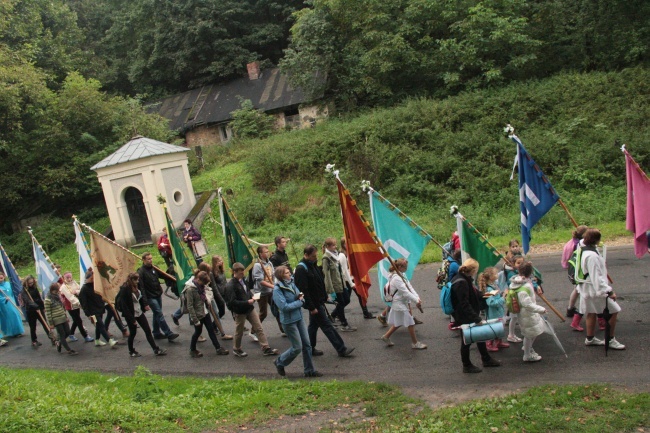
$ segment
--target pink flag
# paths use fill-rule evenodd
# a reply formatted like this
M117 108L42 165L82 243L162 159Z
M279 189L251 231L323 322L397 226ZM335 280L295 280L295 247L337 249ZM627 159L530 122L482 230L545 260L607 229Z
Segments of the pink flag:
M627 187L627 208L626 229L634 233L635 243L635 255L640 259L648 250L648 244L646 232L650 230L650 180L626 150L624 150L626 161Z

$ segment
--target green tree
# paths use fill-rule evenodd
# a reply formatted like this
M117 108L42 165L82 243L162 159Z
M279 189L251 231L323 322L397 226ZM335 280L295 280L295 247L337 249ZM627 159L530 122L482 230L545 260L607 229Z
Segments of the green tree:
M236 137L241 139L252 138L267 138L273 131L274 118L266 114L259 110L256 110L250 100L241 100L241 108L232 112L231 115L233 120L230 125Z
M291 13L304 3L297 0L194 0L182 2L167 0L146 0L135 2L120 0L112 0L114 17L101 44L108 67L101 80L110 87L126 92L157 94L182 91L215 81L234 77L243 73L247 62L258 60L271 64L278 62L286 45Z

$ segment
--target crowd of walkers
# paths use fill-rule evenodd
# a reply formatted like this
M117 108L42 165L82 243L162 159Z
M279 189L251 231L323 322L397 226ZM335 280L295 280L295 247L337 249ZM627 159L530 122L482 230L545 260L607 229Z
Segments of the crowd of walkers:
M4 273L0 272L0 328L6 338L19 337L25 333L17 305L24 306L32 347L39 348L37 331L39 324L58 352L78 355L69 343L80 341L75 335L78 329L83 341L116 349L123 343L108 331L112 320L127 343L129 357L141 357L134 344L138 330L142 332L155 356L164 356L167 352L157 344L158 340L175 341L179 336L168 324L162 310L163 284L168 285L180 300L180 305L170 318L177 328L184 315L193 329L189 345L189 357L203 358L198 344L207 340L203 335L204 329L217 355L248 356L241 343L246 336L259 345L262 356L275 356L274 365L279 375L285 376L285 369L302 353L304 377L322 377L314 365L314 358L324 354L317 346L318 330L322 332L339 356L345 358L353 356L354 348L346 344L341 334L357 331L347 320L346 311L354 292L357 296L365 319L375 318L368 310L349 272L344 240L327 238L320 249L313 245L304 246L302 259L292 269L286 251L288 239L278 236L275 240L275 251L271 254L267 245L260 246L249 272L242 263L233 263L228 281L221 256L213 256L209 263L197 260L198 268L179 293L168 274L156 270L151 253L143 253L141 268L127 276L112 304L94 291L94 272L90 267L80 288L69 271L42 293L32 275L24 279L20 300L15 298ZM497 367L502 364L491 354L523 342L523 362L538 362L543 358L532 349L535 339L545 331L545 308L537 303L537 296L543 292L541 274L520 254L518 241L512 240L506 253L503 269L488 267L479 274L480 263L470 258L461 262L460 250L447 251L447 271L453 309L449 330L462 333L463 326L500 322L507 330L507 336L476 342L483 367ZM581 318L586 317L586 346L602 346L606 342L596 337L596 326L604 330L606 318L600 317L603 297L608 299L609 348L619 350L626 347L615 339L616 322L620 307L608 282L604 260L598 248L601 237L599 230L579 226L564 248L561 265L570 270L569 278L574 285L567 311L573 329L582 333ZM428 348L416 335L414 309L422 310L422 300L406 275L408 260L398 259L392 263L384 292L390 305L376 318L389 329L378 338L392 348L391 336L401 327L407 328L414 351ZM270 346L263 323L271 315L265 326L275 326L291 345L283 352ZM470 361L470 342L461 337L461 360L464 373L477 373L483 370ZM234 322L234 335L226 334L222 320L229 310ZM168 265L171 252L164 236L157 246ZM95 328L94 338L86 330L81 315L81 311ZM186 229L188 242L200 235L190 224ZM232 340L232 350L223 347L224 340ZM5 345L7 340L0 338L0 345ZM151 311L150 324L146 311ZM517 327L523 338L516 335Z

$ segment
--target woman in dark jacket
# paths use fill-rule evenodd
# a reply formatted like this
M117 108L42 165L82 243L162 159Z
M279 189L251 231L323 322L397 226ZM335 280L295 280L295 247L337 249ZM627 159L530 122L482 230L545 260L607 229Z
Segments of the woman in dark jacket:
M451 296L452 305L454 309L453 316L454 320L457 325L468 324L480 324L482 320L479 314L481 302L481 297L480 293L474 284L474 279L478 273L479 265L477 261L471 258L466 260L458 270L458 274L452 279ZM470 360L470 344L466 344L461 337L461 356L464 373L480 373L482 369L472 364ZM485 342L477 342L477 346L482 358L483 367L497 367L501 365L499 361L492 359L487 350Z
M120 291L116 297L115 307L121 311L129 329L128 346L130 357L140 357L141 355L134 348L134 341L138 325L143 331L148 341L156 356L162 356L166 355L166 351L157 346L147 319L144 312L150 309L145 295L139 289L139 277L138 273L130 273L127 278L127 281L120 287Z
M34 276L28 275L23 282L23 289L20 295L23 303L26 307L27 319L29 325L31 338L33 347L41 346L41 343L37 341L36 330L37 321L40 321L47 335L50 336L50 331L48 326L44 321L45 314L44 303L39 292Z

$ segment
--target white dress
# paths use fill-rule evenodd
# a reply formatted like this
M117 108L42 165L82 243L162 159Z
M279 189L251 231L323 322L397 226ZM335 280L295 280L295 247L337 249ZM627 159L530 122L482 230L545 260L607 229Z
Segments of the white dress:
M396 273L389 276L390 285L389 286L390 294L394 294L391 309L389 313L387 321L389 325L400 327L402 326L407 327L415 324L414 320L410 312L409 306L410 302L418 303L420 298L408 280L400 278Z
M606 302L611 314L617 313L621 311L619 304L610 298L607 298L608 294L612 289L607 280L607 272L604 259L596 251L587 250L582 253L581 264L584 273L587 275L584 282L578 284L578 290L580 293L580 310L582 314L594 313L598 314L603 312Z

